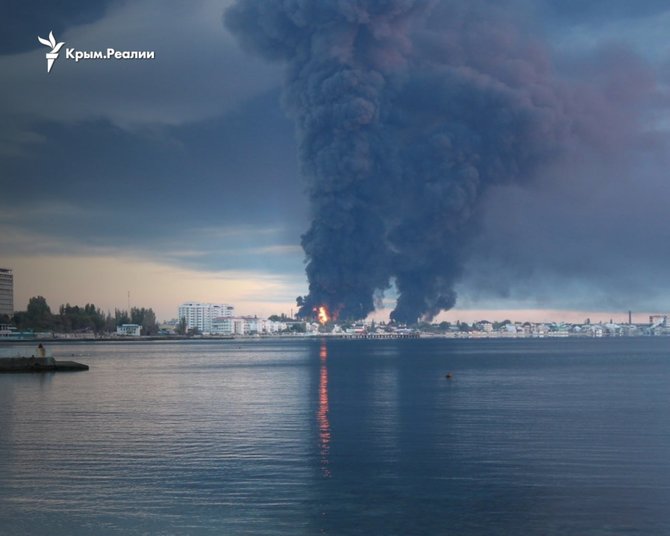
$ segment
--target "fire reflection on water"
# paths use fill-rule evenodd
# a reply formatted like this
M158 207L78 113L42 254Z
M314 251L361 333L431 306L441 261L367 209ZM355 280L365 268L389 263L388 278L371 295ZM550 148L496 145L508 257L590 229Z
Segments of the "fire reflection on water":
M328 479L331 475L329 464L329 455L331 436L331 432L329 418L328 377L327 360L327 347L325 341L322 341L320 352L320 360L321 364L320 368L319 387L319 402L317 414L317 420L319 428L319 443L322 475Z

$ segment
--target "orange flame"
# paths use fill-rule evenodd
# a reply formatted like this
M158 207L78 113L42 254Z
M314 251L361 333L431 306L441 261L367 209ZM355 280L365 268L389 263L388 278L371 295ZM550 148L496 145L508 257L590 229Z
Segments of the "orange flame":
M320 306L317 310L317 314L318 320L321 325L325 325L330 319L329 312L328 314L328 309L324 306Z

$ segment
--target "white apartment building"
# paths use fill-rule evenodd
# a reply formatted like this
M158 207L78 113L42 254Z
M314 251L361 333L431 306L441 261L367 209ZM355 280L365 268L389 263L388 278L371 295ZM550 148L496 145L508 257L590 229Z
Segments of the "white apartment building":
M236 325L234 317L220 317L212 320L212 326L211 335L232 335L235 331Z
M212 319L211 335L234 335L265 334L276 333L287 329L288 324L284 322L277 322L266 319L254 317L234 317L223 317Z
M11 269L0 268L0 314L12 315L14 311L13 294L13 274Z
M178 309L178 320L185 319L187 329L192 329L197 328L202 334L212 334L212 323L213 319L222 318L229 318L234 316L234 306L227 304L201 303L197 302L188 302L180 305Z

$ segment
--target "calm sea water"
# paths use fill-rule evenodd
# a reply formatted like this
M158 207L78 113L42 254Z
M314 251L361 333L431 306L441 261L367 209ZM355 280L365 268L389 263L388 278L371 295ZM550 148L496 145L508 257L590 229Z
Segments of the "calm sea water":
M90 372L37 375L0 375L0 534L355 534L368 535L455 534L670 534L670 338L605 340L459 341L437 340L358 341L271 341L52 345L53 355L90 364Z

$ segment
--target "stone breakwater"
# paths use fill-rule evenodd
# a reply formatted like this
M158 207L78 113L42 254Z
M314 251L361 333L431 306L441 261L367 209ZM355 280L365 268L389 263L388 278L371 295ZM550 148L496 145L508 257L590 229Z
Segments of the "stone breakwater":
M12 357L10 358L0 358L0 373L25 372L46 372L69 371L80 371L89 370L88 366L83 364L71 361L57 361L52 357Z

